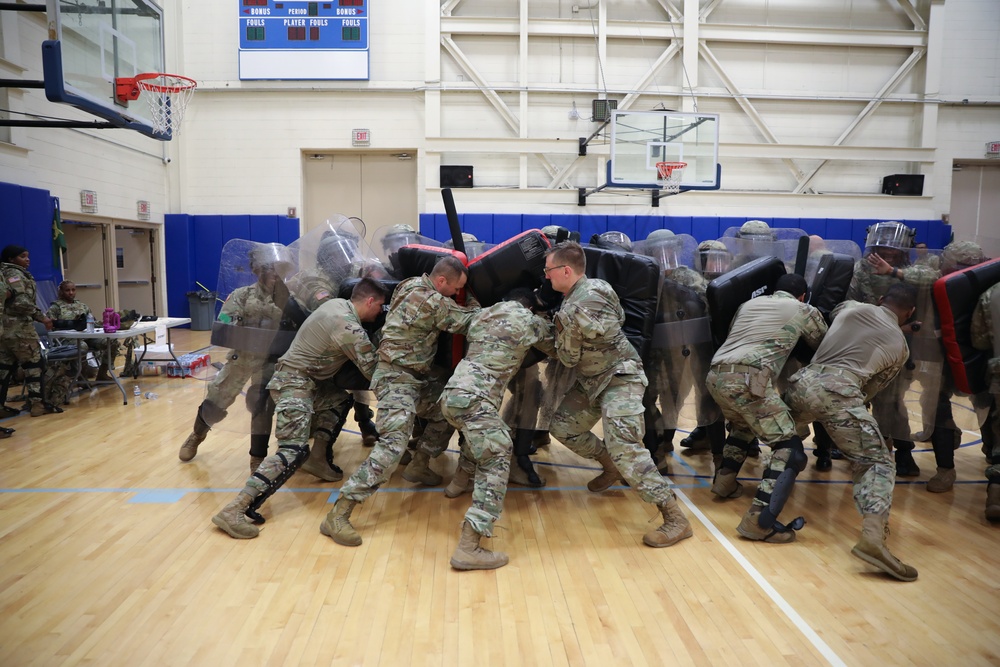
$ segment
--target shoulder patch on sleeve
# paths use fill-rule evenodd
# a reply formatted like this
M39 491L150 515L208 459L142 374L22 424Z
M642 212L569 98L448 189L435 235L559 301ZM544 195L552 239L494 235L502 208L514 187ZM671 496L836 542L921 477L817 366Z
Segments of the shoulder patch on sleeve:
M11 283L15 283L20 281L20 277L16 275L10 275L8 278L8 282Z

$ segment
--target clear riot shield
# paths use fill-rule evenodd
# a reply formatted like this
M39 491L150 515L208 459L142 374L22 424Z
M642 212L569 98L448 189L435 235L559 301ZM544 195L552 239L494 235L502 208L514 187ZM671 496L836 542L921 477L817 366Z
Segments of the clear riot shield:
M804 232L796 235L791 232L802 232L800 230L774 229L775 234L774 238L762 238L758 237L744 238L729 236L724 236L717 240L725 245L727 250L734 257L730 265L730 270L737 268L761 257L778 257L785 265L787 273L794 273L796 261L799 250L799 239L804 236ZM779 234L779 232L790 232L787 234Z
M645 400L659 431L713 424L722 414L706 389L705 380L714 350L708 316L706 292L708 282L699 270L702 261L697 242L690 235L676 235L668 238L636 243L635 251L652 257L661 268L663 279L651 347L646 370L649 383Z
M945 370L944 350L938 333L932 298L932 284L918 287L917 310L916 318L922 323L919 331L906 335L910 355L908 359L895 379L873 398L872 412L878 422L883 435L899 440L910 441L922 439L934 429L939 395L942 390L948 390L943 385Z
M341 283L350 278L369 276L378 279L387 277L385 268L364 239L364 226L358 219L341 216L335 216L292 243L290 247L297 258L299 272L288 284L300 306L311 312L326 300L337 297Z
M241 394L245 393L245 403L250 415L250 428L236 420L224 421L226 430L266 437L270 430L273 411L266 388L273 372L278 350L287 348L295 332L282 315L289 292L284 282L296 272L294 257L289 248L277 243L265 244L235 238L226 243L221 254L218 290L227 297L213 326L211 341L213 345L227 349L221 369L215 374L216 366L203 367L207 390L200 411L201 417L210 427L223 421L230 407Z
M442 243L413 231L408 225L396 225L377 229L373 234L371 245L373 252L387 272L389 277L399 280L405 278L397 260L397 253L401 247L409 245L423 245L437 247L443 247Z
M815 283L817 270L823 257L830 254L837 254L851 257L856 262L862 258L862 250L858 244L850 240L831 240L823 239L817 236L811 236L809 243L809 247L804 276L808 285L812 287Z

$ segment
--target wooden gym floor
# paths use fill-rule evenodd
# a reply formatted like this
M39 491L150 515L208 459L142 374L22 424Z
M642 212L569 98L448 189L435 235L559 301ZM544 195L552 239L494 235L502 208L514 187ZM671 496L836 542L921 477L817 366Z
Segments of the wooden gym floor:
M897 484L889 547L921 573L914 584L891 580L849 555L860 529L844 460L827 473L804 471L785 515L805 514L809 523L791 546L743 541L734 533L762 466L752 459L742 473L750 492L737 501L715 502L709 491L711 456L674 454L669 472L696 536L668 549L643 547L641 534L659 524L654 509L624 487L593 495L584 488L596 468L554 442L535 458L549 485L541 491L512 487L492 548L509 552L511 564L493 572L454 572L448 564L470 496L449 500L437 489L416 488L398 476L354 513L354 524L366 541L358 548L339 547L317 530L339 487L299 473L265 505L266 523L258 540L234 541L211 524L210 518L240 490L248 472L248 419L239 402L229 419L214 429L193 462L181 464L176 457L204 393L204 381L146 377L138 384L160 398L126 406L113 386L76 397L63 414L3 420L18 433L0 443L0 665L30 665L640 665L734 664L959 665L1000 664L1000 528L983 519L986 489L977 433L969 429L957 456L958 484L941 496L925 492L924 483L935 470L931 452L918 450L921 479ZM356 432L345 432L337 446L337 461L349 475L367 454ZM181 352L207 346L208 333L177 330L174 341ZM453 448L433 465L448 478L457 458ZM974 419L959 400L964 428L973 429Z

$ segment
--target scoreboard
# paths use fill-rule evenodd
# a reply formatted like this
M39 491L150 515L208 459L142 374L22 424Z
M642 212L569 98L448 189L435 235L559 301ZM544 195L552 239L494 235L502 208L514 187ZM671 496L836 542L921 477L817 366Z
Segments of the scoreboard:
M294 80L369 80L369 29L368 0L333 0L326 2L275 0L237 0L239 8L239 68L241 80L279 79Z

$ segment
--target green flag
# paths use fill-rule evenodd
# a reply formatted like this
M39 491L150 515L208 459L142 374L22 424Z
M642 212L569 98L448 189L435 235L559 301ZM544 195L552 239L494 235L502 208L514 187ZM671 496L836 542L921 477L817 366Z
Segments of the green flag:
M62 227L59 201L55 200L53 221L52 222L53 263L56 268L61 268L60 255L64 261L67 250L67 245Z

